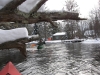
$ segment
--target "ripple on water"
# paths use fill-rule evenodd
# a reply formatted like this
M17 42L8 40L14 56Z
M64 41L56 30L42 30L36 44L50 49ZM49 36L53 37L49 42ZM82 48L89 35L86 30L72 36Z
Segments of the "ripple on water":
M64 44L60 43L56 43L54 44L49 44L45 46L45 48L39 51L38 50L34 48L35 49L31 48L28 48L27 53L27 58L23 60L22 56L21 55L20 56L18 51L12 51L8 52L10 51L3 52L5 51L0 51L0 53L3 53L1 54L0 55L0 62L5 63L6 61L7 59L7 61L12 60L15 65L19 71L20 71L22 75L100 75L100 62L96 60L96 57L100 54L96 52L99 52L99 48L98 45L88 45L77 43L70 43ZM10 58L7 58L8 57ZM16 58L13 58L14 57ZM14 61L15 60L17 61Z

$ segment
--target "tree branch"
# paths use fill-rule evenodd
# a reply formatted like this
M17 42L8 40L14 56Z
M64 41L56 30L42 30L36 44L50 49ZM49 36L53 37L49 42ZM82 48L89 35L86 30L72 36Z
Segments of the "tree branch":
M42 0L34 7L33 8L29 13L30 14L31 14L35 12L37 12L37 10L48 0Z
M63 20L69 19L72 20L86 20L86 18L80 18L78 13L66 12L56 12L52 13L50 15L48 14L50 17L51 15L52 21Z
M0 50L9 49L15 48L19 49L22 54L26 57L26 44L24 44L35 40L39 40L39 36L37 35L38 36L33 35L35 36L31 36L31 38L27 39L29 38L23 38L12 41L10 41L0 44Z
M26 46L24 42L23 41L27 42L25 41L29 39L25 38L22 38L24 39L20 39L13 41L11 41L0 44L0 50L8 49L15 48L19 49L22 54L26 57Z
M37 16L34 16L34 15L28 18L26 18L23 16L15 14L5 14L7 15L0 14L0 22L14 22L21 23L30 24L39 22L43 22L44 21L49 22L53 24L52 21L63 20L71 19L72 20L85 20L87 19L78 17L78 13L62 12L63 13L56 12L52 13L48 12L50 13L45 13L41 12L43 13L36 13ZM13 17L12 18L12 16L13 16Z

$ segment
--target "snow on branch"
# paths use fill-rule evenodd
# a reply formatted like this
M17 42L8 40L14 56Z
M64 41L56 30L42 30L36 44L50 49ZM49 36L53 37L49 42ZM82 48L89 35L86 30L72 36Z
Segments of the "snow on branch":
M28 38L28 32L26 28L15 28L17 29L5 30L0 29L0 44L5 42L12 41L23 38Z

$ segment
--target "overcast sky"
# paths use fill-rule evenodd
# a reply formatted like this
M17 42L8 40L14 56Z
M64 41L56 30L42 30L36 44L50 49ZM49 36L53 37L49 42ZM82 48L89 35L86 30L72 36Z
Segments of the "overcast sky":
M80 12L82 15L80 16L84 17L87 17L89 15L89 11L93 8L98 4L98 0L75 0L79 6L80 10ZM65 4L65 1L67 0L48 0L46 4L50 10L62 10Z
M87 17L89 13L89 11L97 5L98 1L99 0L75 0L79 6L80 8L80 13L81 13L83 17ZM67 0L48 0L46 3L47 8L50 10L62 10L65 5L65 1ZM18 7L19 9L25 11L23 12L28 12L31 10L29 9L33 9L31 8L39 2L37 1L41 1L39 0L26 0L26 2L25 2L20 6ZM11 1L13 0L0 0L0 8L1 8L6 4Z

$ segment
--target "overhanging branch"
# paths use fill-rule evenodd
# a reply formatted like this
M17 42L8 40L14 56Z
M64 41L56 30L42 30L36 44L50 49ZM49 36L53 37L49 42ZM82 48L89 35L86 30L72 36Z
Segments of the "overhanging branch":
M22 15L27 18L28 18L33 14L37 12L38 10L47 0L40 0L30 11L29 13L26 13L19 10L16 11L16 14Z
M29 13L30 14L31 14L35 12L37 12L37 10L48 0L42 0L34 7L33 8Z
M0 13L0 22L17 22L21 23L30 24L40 22L44 22L42 21L50 22L53 26L53 22L51 21L64 20L70 19L73 20L85 20L87 19L78 17L78 14L76 13L65 12L59 13L60 12L49 13L51 12L47 13L42 13L44 12L40 13L39 12L35 14L38 16L34 16L34 15L28 18L26 18L23 16L15 14L10 14L2 15L4 14L1 15ZM12 16L13 16L13 17L12 18Z

